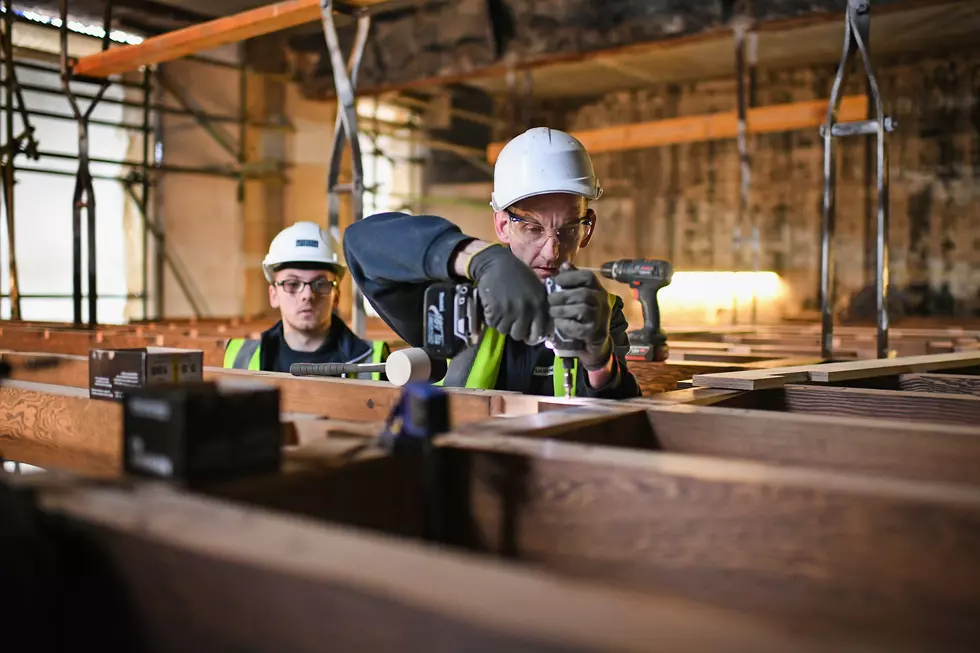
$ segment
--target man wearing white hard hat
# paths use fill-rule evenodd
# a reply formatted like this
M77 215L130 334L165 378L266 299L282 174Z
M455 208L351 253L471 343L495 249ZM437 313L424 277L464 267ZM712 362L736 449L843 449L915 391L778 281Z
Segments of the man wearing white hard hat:
M470 280L478 286L488 325L479 344L450 361L443 385L515 391L539 395L565 395L562 381L565 364L541 341L552 324L566 336L586 342L586 350L570 364L575 366L573 395L614 399L640 396L638 385L624 358L629 347L622 299L606 292L592 271L560 269L563 263L571 263L580 249L589 245L599 218L589 204L602 195L589 155L579 141L563 131L536 127L514 138L503 148L495 164L491 203L493 225L500 244L490 244L462 233L455 224L441 217L386 213L370 216L348 227L344 237L345 256L355 282L383 319L412 347L422 346L424 292L432 282ZM550 276L563 290L547 295L543 281Z
M371 342L359 339L335 313L340 296L339 285L347 269L339 261L327 231L314 222L298 222L284 229L274 238L263 262L263 270L267 280L270 305L280 311L281 320L256 340L239 338L230 340L225 351L224 368L287 372L292 363L380 363L386 360L390 348L383 342ZM362 376L366 378L380 379L381 375L376 373Z

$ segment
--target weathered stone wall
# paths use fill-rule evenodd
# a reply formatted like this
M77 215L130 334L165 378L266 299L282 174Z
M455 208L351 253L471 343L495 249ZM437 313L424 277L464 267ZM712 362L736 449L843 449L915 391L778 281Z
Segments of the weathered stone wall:
M980 103L980 46L970 50L936 54L927 58L877 62L887 111L898 119L901 128L889 138L891 283L900 292L896 309L908 313L980 313ZM607 205L618 217L615 227L607 223L597 242L603 257L630 256L668 257L678 269L733 269L732 239L738 195L737 149L734 139L597 155L593 158L607 195L595 205L601 215ZM822 141L815 130L752 136L753 167L752 206L761 229L761 268L777 271L792 287L796 308L817 308L823 183ZM574 106L542 106L536 124L579 129L729 110L735 107L734 79L667 86L614 94ZM874 223L867 224L864 144L861 139L842 140L839 176L836 251L838 309L860 310L852 297L874 280ZM759 105L827 98L835 67L816 67L760 73L758 83ZM863 75L852 74L847 93L862 93Z

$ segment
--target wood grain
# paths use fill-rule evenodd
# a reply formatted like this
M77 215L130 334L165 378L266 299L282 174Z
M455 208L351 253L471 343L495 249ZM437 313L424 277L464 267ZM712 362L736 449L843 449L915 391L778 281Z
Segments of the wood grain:
M952 394L962 394L980 396L980 376L945 374L908 374L899 376L899 388L904 391L915 392L934 392Z
M692 598L740 606L789 617L827 619L857 627L881 627L911 637L929 639L961 650L980 643L980 489L951 485L917 483L666 454L634 452L518 438L446 436L439 445L469 453L475 544L483 550L503 553L539 568L651 590L667 590Z
M980 423L967 426L957 426L891 419L846 417L838 414L826 416L686 405L662 405L650 403L647 412L658 448L668 452L757 461L768 463L922 481L962 483L980 487Z
M87 393L74 388L11 381L0 385L0 456L47 468L59 468L98 474L117 473L121 470L122 409L119 403L87 399Z
M852 388L826 387L807 385L786 385L780 393L782 403L786 410L810 414L862 416L896 420L906 420L944 424L957 424L976 427L980 430L980 396L975 397L958 394L948 394Z
M843 633L808 620L792 623L679 599L656 589L638 593L436 549L408 541L315 524L254 509L182 494L166 488L137 485L134 489L51 487L41 489L41 504L50 513L66 516L78 526L78 564L104 570L101 584L117 588L128 610L105 617L121 629L128 614L138 626L130 650L140 650L152 642L152 650L166 653L196 650L321 652L328 641L330 650L524 653L647 652L657 650L686 653L722 650L731 653L816 653L830 650L854 652L928 650L877 639L872 632ZM78 588L79 596L65 596L69 603L86 600L88 589Z

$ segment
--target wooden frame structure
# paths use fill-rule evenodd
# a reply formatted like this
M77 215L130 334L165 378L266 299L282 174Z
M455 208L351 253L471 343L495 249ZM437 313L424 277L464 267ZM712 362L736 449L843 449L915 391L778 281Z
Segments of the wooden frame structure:
M74 68L75 74L95 77L104 77L174 60L203 51L317 21L321 18L320 0L286 0L254 9L163 34L146 40L139 44L120 47L80 58ZM357 9L364 9L383 4L389 0L345 0L340 4Z
M572 132L592 155L609 152L656 147L675 144L736 138L738 130L738 117L735 111L618 125ZM821 127L826 118L827 100L814 100L751 108L747 112L747 132L751 134L772 133ZM864 96L848 96L841 99L840 120L859 120L867 115L868 99ZM506 142L494 142L487 147L487 160L493 164Z
M142 636L153 636L164 651L195 643L286 642L303 651L329 632L366 650L446 648L468 641L478 650L649 650L649 637L663 637L676 650L794 650L960 651L980 644L980 566L974 553L980 518L980 352L963 352L905 359L873 360L696 375L690 388L623 402L554 399L451 389L454 430L435 439L444 504L436 542L426 542L421 525L432 499L420 491L422 460L388 454L365 441L397 390L377 383L217 371L278 384L283 391L287 462L282 473L224 484L193 494L142 483L98 487L41 475L16 481L37 487L36 501L42 512L82 525L90 546L115 560L111 573L134 601ZM0 452L19 441L22 451L87 451L91 459L60 460L79 471L94 458L112 459L120 406L21 378L0 386ZM233 595L268 619L260 625L226 614L216 623L205 606L223 604ZM36 380L76 379L81 363L68 356L62 366L28 370ZM549 606L548 620L523 601L532 595ZM297 603L316 598L315 620ZM437 629L436 642L419 634L426 623ZM162 596L185 596L176 612ZM276 587L276 607L268 605L268 585ZM15 369L30 356L8 354ZM387 628L368 625L383 618Z

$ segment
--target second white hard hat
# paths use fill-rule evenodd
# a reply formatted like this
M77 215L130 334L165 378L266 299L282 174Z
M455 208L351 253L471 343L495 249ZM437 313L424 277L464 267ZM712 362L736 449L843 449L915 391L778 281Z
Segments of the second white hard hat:
M531 128L508 142L502 149L495 163L494 172L494 187L490 204L495 211L500 211L525 198L550 193L569 193L579 195L589 200L597 200L603 193L595 174L590 156L581 142L566 132L545 127Z
M316 223L308 221L296 223L282 230L272 241L262 265L266 279L271 283L274 279L274 271L284 263L318 264L334 271L339 276L343 276L347 268L341 263L333 246L333 242L328 231Z

